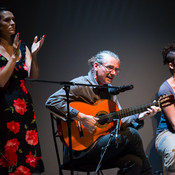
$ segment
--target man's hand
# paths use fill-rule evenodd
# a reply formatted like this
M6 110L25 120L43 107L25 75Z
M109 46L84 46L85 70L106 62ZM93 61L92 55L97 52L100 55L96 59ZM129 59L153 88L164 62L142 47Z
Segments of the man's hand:
M80 121L81 121L81 122L87 130L91 133L92 133L96 130L96 126L95 126L97 121L99 120L99 119L90 115L82 114L84 113L79 112L76 118L74 119Z
M152 117L153 116L158 112L162 110L161 109L160 107L152 106L149 108L147 108L147 111L140 113L138 117L141 121L142 120L147 117L148 118Z

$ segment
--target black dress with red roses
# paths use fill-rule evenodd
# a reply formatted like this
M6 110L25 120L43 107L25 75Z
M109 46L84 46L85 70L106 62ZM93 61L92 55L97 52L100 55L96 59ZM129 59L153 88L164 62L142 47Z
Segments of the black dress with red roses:
M24 78L28 77L28 72L27 67L25 64L25 44L21 44L21 47L20 47L22 55L20 60L17 62L12 75L9 80L3 88L0 88L0 169L7 169L9 175L29 175L34 172L38 171L43 172L44 170L43 162L42 162L37 130L35 116L35 112L34 112L32 100L30 95L26 88ZM0 69L2 70L8 62L6 58L0 55Z

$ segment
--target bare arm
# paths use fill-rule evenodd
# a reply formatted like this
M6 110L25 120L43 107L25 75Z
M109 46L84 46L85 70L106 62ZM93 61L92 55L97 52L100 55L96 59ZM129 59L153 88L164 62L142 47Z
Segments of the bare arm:
M16 34L13 45L13 51L12 55L8 61L8 62L5 67L0 69L0 87L4 87L7 82L12 74L15 66L16 64L16 62L20 54L20 47L19 34Z
M26 60L25 62L28 68L28 77L32 78L37 79L39 75L39 68L37 60L37 56L33 57L32 56L27 46L26 47Z
M174 104L171 105L164 108L163 109L164 112L167 118L175 132L175 108Z
M45 36L44 34L41 39L38 42L38 38L39 37L35 36L34 41L31 48L31 54L28 48L27 46L26 49L26 64L28 68L29 72L29 75L27 75L31 78L37 79L39 76L39 68L37 58L37 54L40 49L42 46L44 42Z

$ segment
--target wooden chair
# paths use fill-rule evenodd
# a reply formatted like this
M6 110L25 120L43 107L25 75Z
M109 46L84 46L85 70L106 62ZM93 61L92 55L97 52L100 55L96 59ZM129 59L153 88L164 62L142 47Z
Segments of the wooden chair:
M89 175L90 175L90 172L95 172L96 168L96 165L91 164L84 166L77 166L79 167L73 166L71 170L70 164L66 164L66 165L62 163L63 161L63 157L61 160L61 154L59 153L63 152L63 148L62 146L62 150L59 150L57 142L58 137L64 145L62 138L61 137L61 131L59 126L60 122L60 120L64 120L66 122L65 118L54 113L55 112L50 112L52 128L52 130L54 142L56 153L58 163L59 171L59 175L63 175L63 170L70 170L70 172L73 168L73 171L84 172L88 173L86 174ZM115 166L110 164L111 165L106 165L102 166L100 170L96 173L99 175L103 175L103 174L102 170L113 169L111 168L116 168Z

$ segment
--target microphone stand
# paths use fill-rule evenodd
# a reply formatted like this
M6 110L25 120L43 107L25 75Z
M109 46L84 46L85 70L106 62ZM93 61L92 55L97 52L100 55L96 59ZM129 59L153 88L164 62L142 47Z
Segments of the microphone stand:
M64 89L66 93L67 103L67 123L68 129L69 143L69 147L70 159L70 163L71 175L73 175L73 163L72 159L73 161L72 154L72 146L71 131L71 120L70 116L69 103L69 97L70 85L66 85L65 83L63 90Z
M122 91L119 89L124 86L103 86L99 85L85 84L77 83L66 81L54 81L42 80L30 79L26 78L25 80L33 82L41 82L48 83L57 84L71 86L76 86L74 85L81 86L89 86L99 88L111 88L115 89L115 88L119 91L114 95L120 94L118 93L123 92L126 90ZM133 88L132 86L134 85L131 85L131 89ZM128 88L127 90L129 90Z
M25 79L28 81L37 82L52 83L57 84L64 85L63 89L65 90L67 102L67 121L68 131L69 141L69 145L70 161L70 167L71 175L75 174L73 172L73 163L72 159L73 161L72 154L72 146L71 131L71 120L70 116L69 103L69 96L70 86L74 84L70 82L66 82L60 81L61 82L53 81L41 80L29 79Z
M41 80L29 79L25 79L25 80L33 82L40 82L56 84L64 85L64 89L66 93L67 103L67 123L68 127L69 143L70 160L70 165L71 175L73 175L73 170L72 147L71 130L71 120L69 106L69 96L70 86L76 86L74 85L81 86L88 86L100 88L118 88L118 86L103 86L97 85L83 84L71 82L61 81L53 81ZM101 158L96 169L95 174L96 175L96 174L99 170L101 166L101 163L106 152L108 147L109 147L111 141L114 136L116 136L117 139L117 136L119 128L119 121L117 123L116 129L115 130L111 132L108 142L106 146L102 148L103 154L102 152ZM115 119L115 120L119 120L119 119Z
M100 168L102 163L102 161L104 157L108 147L109 147L112 139L114 136L116 138L116 142L117 140L119 128L120 119L115 119L116 122L117 120L117 124L115 129L111 132L107 143L106 146L101 148L101 157L96 169L94 175L96 175ZM118 147L118 143L115 144L117 144L116 147Z

